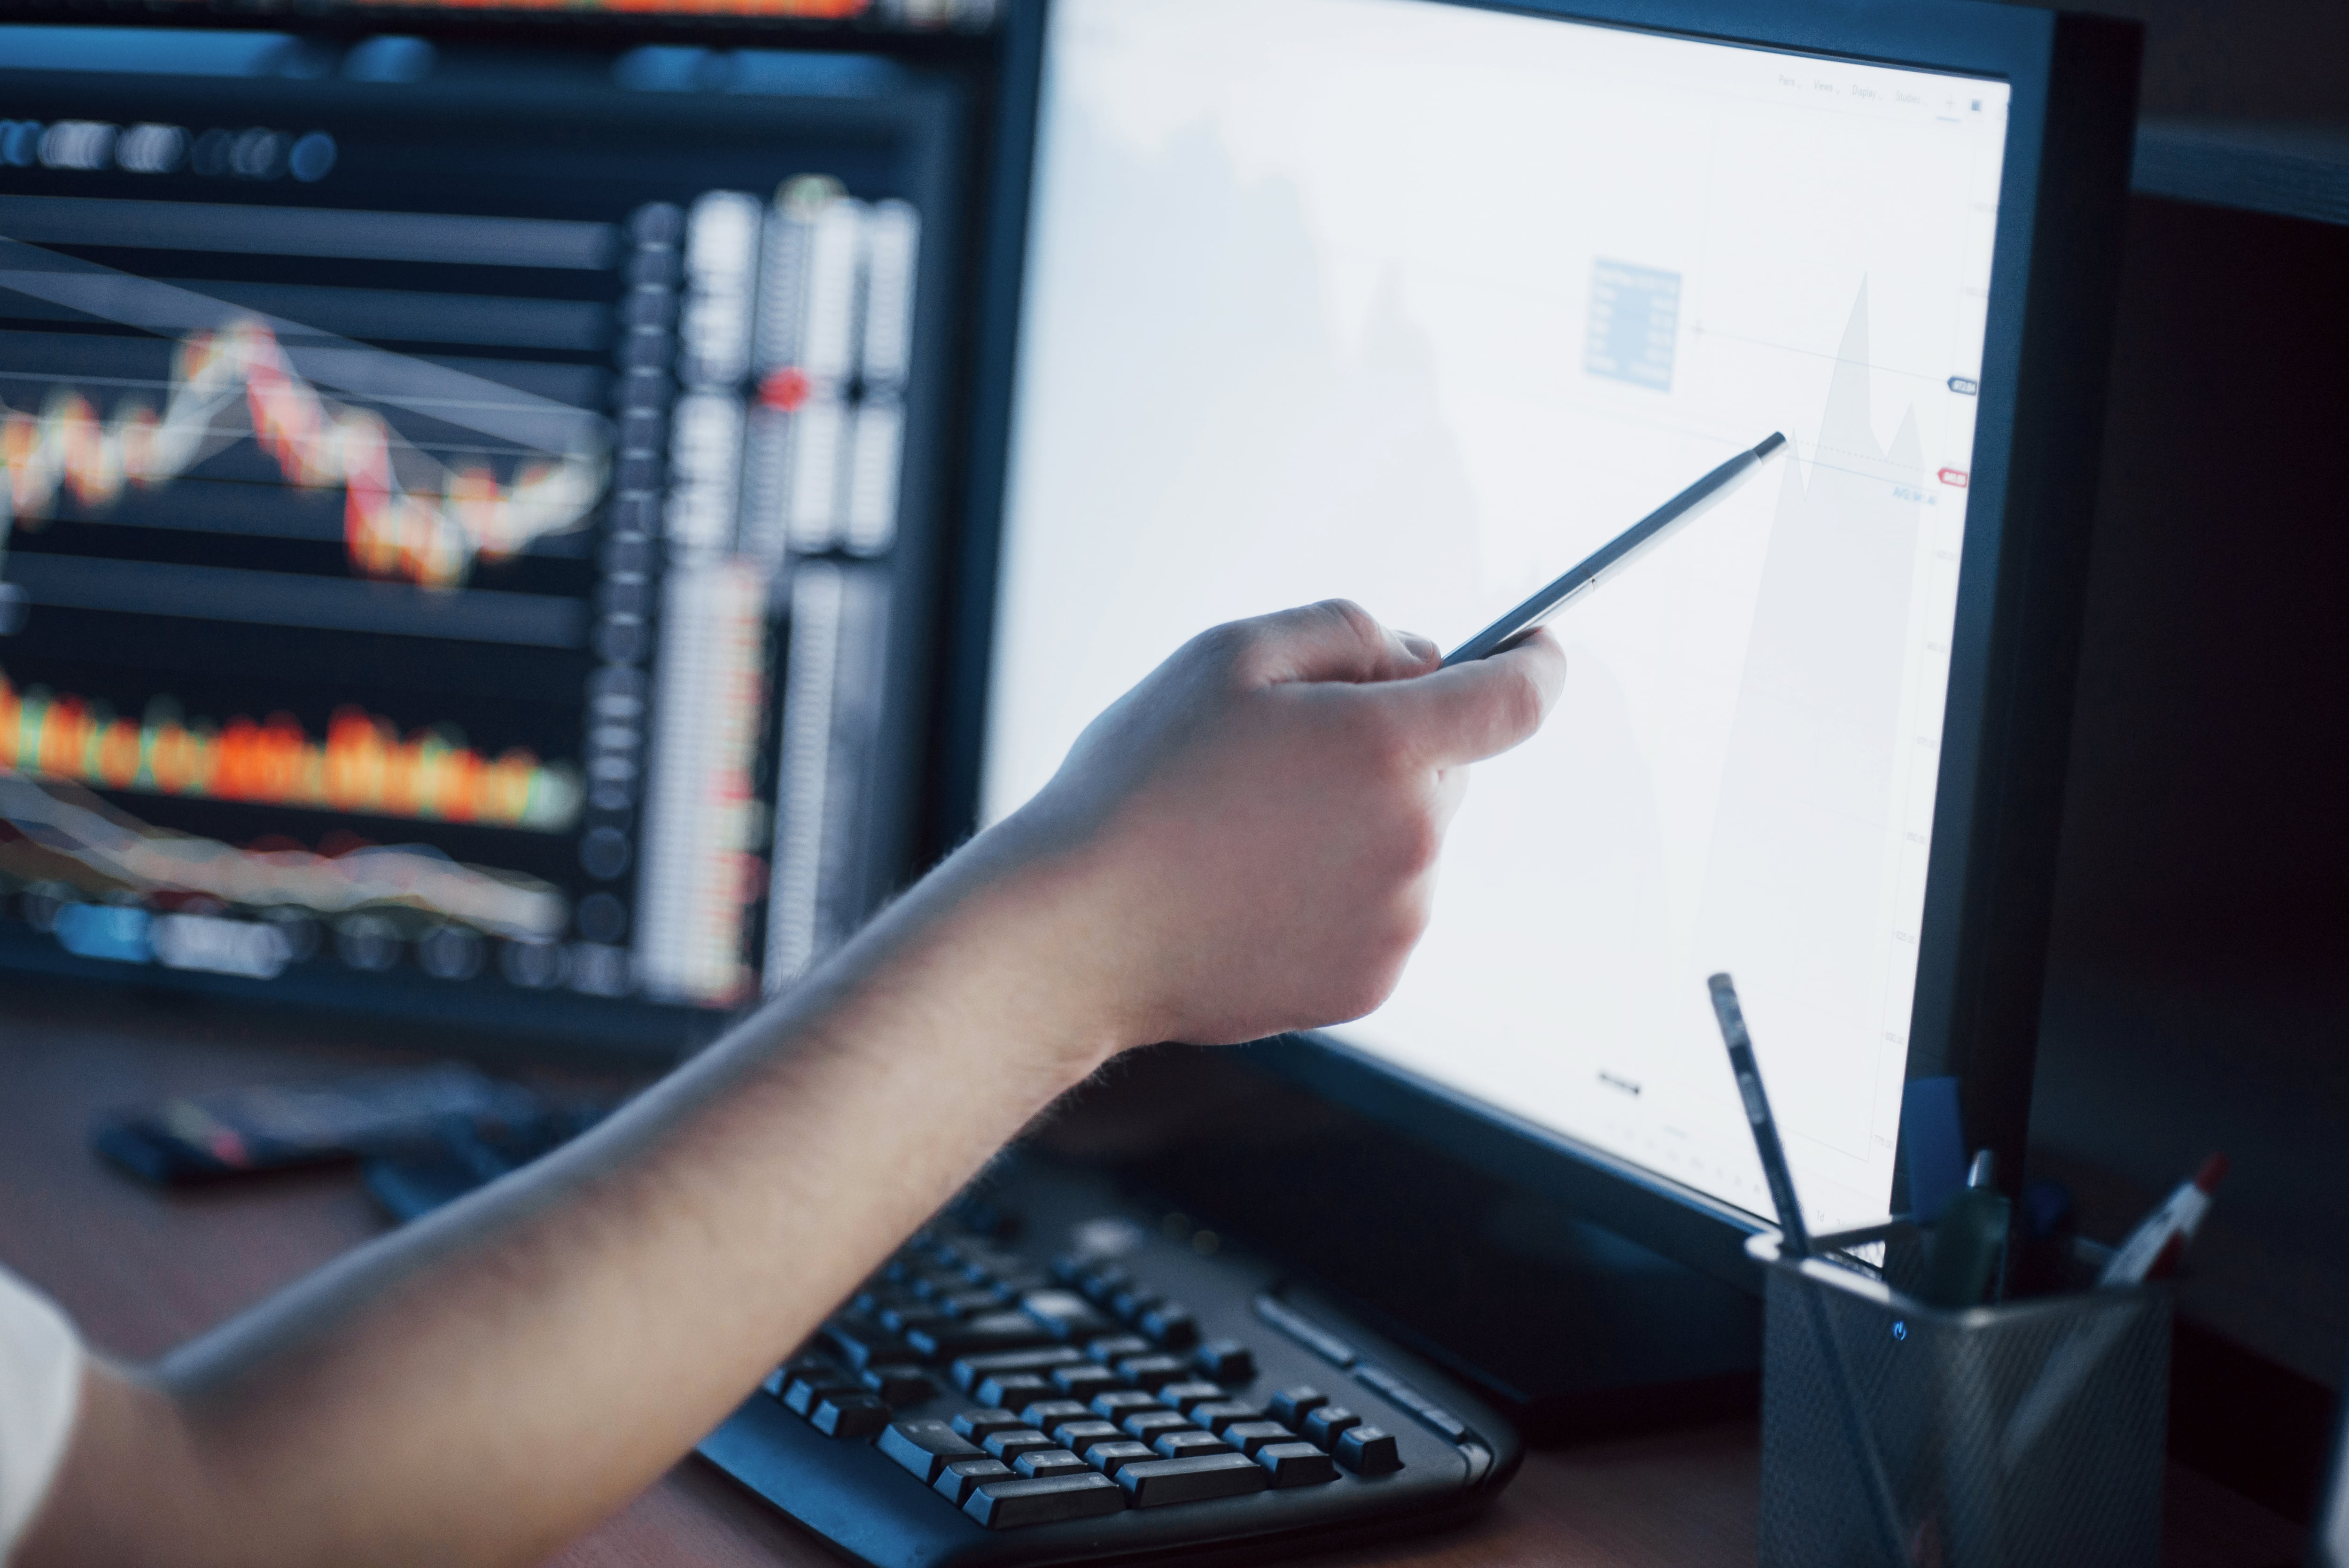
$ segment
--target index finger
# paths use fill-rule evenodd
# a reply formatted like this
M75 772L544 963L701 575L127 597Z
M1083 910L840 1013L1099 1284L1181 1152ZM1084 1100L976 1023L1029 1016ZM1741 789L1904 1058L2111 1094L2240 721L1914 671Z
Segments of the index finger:
M1563 652L1547 630L1537 630L1504 651L1479 660L1371 688L1375 697L1397 715L1429 762L1440 768L1476 761L1505 752L1534 735L1561 692L1567 669Z

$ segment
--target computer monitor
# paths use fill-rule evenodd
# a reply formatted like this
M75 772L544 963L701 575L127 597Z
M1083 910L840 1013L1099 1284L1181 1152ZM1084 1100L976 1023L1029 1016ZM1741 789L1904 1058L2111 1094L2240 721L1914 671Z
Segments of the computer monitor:
M1893 1208L1903 1082L1958 1073L1971 1138L2020 1166L2134 81L2134 35L2124 26L1990 5L1263 0L1040 0L1013 13L1033 114L1007 135L1007 223L1025 238L1020 273L999 279L999 469L988 472L968 647L987 650L985 689L969 691L978 820L1009 813L1048 779L1087 719L1208 624L1338 594L1450 645L1731 454L1782 430L1789 445L1765 475L1558 618L1568 686L1539 738L1479 767L1445 851L1428 931L1392 998L1371 1015L1263 1055L1703 1266L1744 1278L1735 1243L1771 1207L1704 986L1714 970L1735 975L1813 1230L1865 1222Z
M8 27L0 54L0 966L422 1015L670 1049L800 971L905 873L914 829L954 272L964 88L874 57L678 47Z

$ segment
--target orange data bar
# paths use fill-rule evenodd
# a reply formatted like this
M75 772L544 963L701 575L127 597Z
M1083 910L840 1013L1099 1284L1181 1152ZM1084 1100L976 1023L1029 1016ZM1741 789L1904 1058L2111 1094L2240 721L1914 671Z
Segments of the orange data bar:
M314 741L285 714L260 723L241 715L218 728L152 711L144 723L113 716L77 696L18 691L0 674L0 768L121 790L554 831L565 830L577 820L582 791L575 774L516 747L493 759L428 730L401 740L390 721L348 706L336 711L323 742Z

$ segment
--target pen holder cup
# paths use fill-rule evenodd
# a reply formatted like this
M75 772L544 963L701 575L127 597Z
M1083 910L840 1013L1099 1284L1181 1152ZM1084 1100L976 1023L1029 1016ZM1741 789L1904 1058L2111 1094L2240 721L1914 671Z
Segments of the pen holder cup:
M1951 1311L1926 1305L1904 1291L1921 1270L1917 1230L1899 1222L1819 1239L1816 1257L1798 1263L1780 1257L1775 1237L1754 1236L1747 1249L1766 1269L1760 1560L1764 1568L2150 1568L2158 1555L2171 1326L2168 1295L2159 1288L2095 1290Z

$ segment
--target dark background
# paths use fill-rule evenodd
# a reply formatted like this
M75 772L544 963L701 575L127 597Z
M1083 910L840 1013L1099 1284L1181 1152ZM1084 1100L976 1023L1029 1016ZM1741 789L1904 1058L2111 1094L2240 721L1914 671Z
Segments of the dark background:
M2033 1166L2074 1186L2088 1233L2110 1236L2215 1148L2233 1167L2181 1293L2172 1449L2272 1506L2305 1516L2349 1346L2349 503L2340 470L2349 448L2349 227L2140 194L2130 206L2033 1122ZM2327 150L2336 211L2349 178L2349 6L2325 0L2098 0L2147 24L2143 114L2175 129L2252 122ZM2213 195L2223 201L2257 184L2249 170Z

